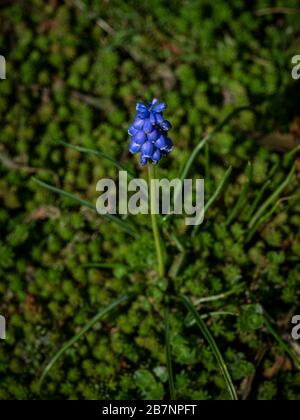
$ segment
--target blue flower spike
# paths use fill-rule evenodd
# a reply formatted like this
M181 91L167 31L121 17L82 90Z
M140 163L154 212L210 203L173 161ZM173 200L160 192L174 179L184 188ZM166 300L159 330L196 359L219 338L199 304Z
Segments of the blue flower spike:
M129 149L130 153L135 154L140 153L140 164L143 166L150 162L157 164L161 158L171 152L173 148L173 144L168 135L168 130L172 127L169 121L164 119L163 112L167 106L165 103L158 103L158 99L154 98L150 103L145 104L139 101L136 106L136 114L133 122L128 131L131 138Z

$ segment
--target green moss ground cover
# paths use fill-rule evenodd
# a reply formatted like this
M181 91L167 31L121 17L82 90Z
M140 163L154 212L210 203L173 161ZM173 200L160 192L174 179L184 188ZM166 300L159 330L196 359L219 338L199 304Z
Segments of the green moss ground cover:
M170 343L176 399L229 399L229 394L212 352L191 315L175 296L187 295L207 325L216 341L241 399L300 399L299 344L291 339L291 317L299 312L300 252L300 222L299 159L296 147L299 142L299 82L291 78L291 57L300 53L300 18L298 1L254 1L248 6L242 0L134 1L33 1L6 2L0 9L1 20L0 53L6 57L8 79L0 81L0 311L7 319L7 341L0 341L0 399L161 399L169 397L163 309L167 294L169 298ZM181 218L170 218L160 226L168 256L169 286L157 276L155 248L148 216L130 217L124 221L133 225L138 234L134 237L89 209L41 187L33 177L94 203L97 197L96 182L103 177L117 177L117 169L109 160L91 153L83 153L60 142L104 152L143 178L147 175L128 154L128 128L137 100L150 100L154 95L168 103L167 115L173 126L174 151L158 168L159 177L178 177L195 146L227 117L232 116L199 153L190 170L190 177L205 177L207 204L227 173L229 177L206 213L205 222L191 234ZM96 315L125 293L135 294L90 328L50 369L39 390L39 382L48 363L55 354Z

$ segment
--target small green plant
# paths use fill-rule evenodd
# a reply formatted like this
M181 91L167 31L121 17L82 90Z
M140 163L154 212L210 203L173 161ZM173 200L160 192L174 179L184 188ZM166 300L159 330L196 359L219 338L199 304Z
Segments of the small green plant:
M169 321L169 304L180 297L209 345L223 376L230 398L237 401L238 396L228 368L214 338L206 324L195 308L190 299L183 295L174 294L174 286L171 279L167 273L166 266L168 258L165 241L161 236L160 229L163 221L159 220L155 213L154 192L150 188L150 201L152 229L157 259L157 282L163 284L162 289L163 295L160 299L164 301L165 349L169 386L169 394L171 399L176 399L175 381L173 375L171 344L171 337ZM154 166L160 159L152 158L156 154L155 147L161 136L165 136L163 132L152 135L155 130L168 130L170 126L163 128L156 128L157 122L156 115L160 115L159 121L165 124L161 112L166 106L156 105L158 100L154 100L148 107L138 102L136 115L134 124L130 128L129 133L132 138L129 150L134 154L141 151L141 166L148 165L148 174L149 186L155 177ZM242 332L251 332L261 328L265 322L262 308L258 303L241 306L239 318L239 327ZM104 315L125 299L121 298L105 309L84 327L82 331L63 346L47 365L39 381L40 388L49 371L57 360ZM155 387L155 379L149 371L138 370L136 374L136 379L143 395L149 399L151 395L163 396L161 383ZM261 217L270 217L264 214L267 208L280 194L291 181L294 174L294 165L285 183L280 185L260 209L256 211L249 223L249 229L257 225L256 221ZM252 165L250 163L247 170L248 181L231 213L224 224L224 228L234 221L247 199L247 195L251 185L253 173ZM115 216L105 215L134 237L139 237L140 228ZM84 206L94 209L93 205L72 195L38 180L33 179L40 185L52 191L72 199ZM231 172L231 167L225 174L218 187L206 204L206 211L210 207L223 189ZM191 156L187 161L182 172L181 178L188 174L193 161L207 140L204 140L197 145ZM157 114L152 113L152 107L157 108ZM114 161L111 157L103 156L111 161ZM164 230L164 234L170 237L171 235ZM292 358L297 361L297 357L293 354ZM93 150L89 150L91 154L96 154ZM293 353L284 346L288 353ZM276 336L268 323L271 332ZM250 238L254 233L252 228ZM231 118L226 118L227 123ZM220 124L221 129L225 124ZM169 221L169 229L172 222ZM223 315L221 311L218 315Z
M246 3L239 0L200 0L180 2L136 2L115 0L114 7L107 7L107 2L81 0L62 2L35 0L31 2L5 2L1 8L0 54L6 59L6 79L0 80L0 310L7 322L6 340L0 343L0 399L111 399L168 398L206 400L238 399L299 400L299 345L291 336L291 318L299 309L300 244L299 143L298 81L293 79L291 58L299 54L299 17L297 0L273 1L271 8L265 0ZM95 210L97 180L104 178L116 179L117 170L127 171L128 179L149 177L146 170L125 149L128 142L127 130L137 98L144 97L149 101L157 93L168 102L174 148L166 159L161 156L170 143L163 137L158 144L159 152L148 144L144 151L159 161L151 178L205 178L205 217L203 225L187 227L180 215L155 216L156 246L150 215L99 216Z

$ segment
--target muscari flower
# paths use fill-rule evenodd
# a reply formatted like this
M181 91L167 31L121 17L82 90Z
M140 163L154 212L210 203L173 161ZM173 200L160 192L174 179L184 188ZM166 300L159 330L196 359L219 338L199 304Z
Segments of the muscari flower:
M137 102L136 109L137 112L132 125L129 128L128 132L131 138L129 150L132 154L140 153L140 163L143 166L150 162L154 164L158 163L162 157L170 152L173 148L173 144L171 140L168 136L168 131L171 127L170 122L164 119L163 112L166 108L166 103L158 103L158 99L153 99L151 103L145 104L141 102Z

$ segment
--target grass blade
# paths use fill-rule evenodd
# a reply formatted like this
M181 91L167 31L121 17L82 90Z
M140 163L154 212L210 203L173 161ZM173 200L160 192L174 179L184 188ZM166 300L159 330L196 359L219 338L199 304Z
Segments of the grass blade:
M206 143L204 147L204 152L205 162L204 166L205 172L205 182L206 186L205 189L208 195L210 195L211 182L210 175L210 152L209 147L210 147L209 143Z
M237 115L241 112L247 110L249 111L254 110L249 106L242 106L235 109L228 115L215 127L213 131L202 139L196 146L193 150L184 166L182 170L179 178L182 182L188 175L192 166L198 155L202 149L219 131ZM178 198L181 193L180 188L176 188L174 195L174 202L177 202ZM206 150L206 155L205 159L206 163L206 171L210 170L209 169L209 161L208 150Z
M270 185L271 184L271 180L270 179L265 182L260 191L258 191L258 192L253 202L253 203L248 212L246 217L248 221L249 220L257 208L257 207L260 202L266 191Z
M194 301L194 306L196 310L199 310L198 306L202 304L207 303L213 302L224 299L232 295L237 294L244 288L244 284L240 284L228 291L215 295L208 296L200 298ZM191 313L189 312L186 317L185 320L186 325L192 325L193 321L193 317ZM201 315L202 319L204 319L205 315Z
M245 203L248 192L252 183L253 177L253 166L251 162L248 162L246 171L248 179L247 183L244 186L239 197L235 206L234 206L225 223L226 226L230 225L235 218L237 217Z
M284 189L288 186L292 179L294 175L295 171L295 164L293 164L289 174L285 179L277 188L273 193L263 204L256 212L249 222L248 226L250 229L254 227L257 222L261 217L269 206L275 202Z
M238 317L238 313L233 312L223 310L225 311L214 311L207 313L201 315L202 320L213 317L227 316L231 316ZM187 327L191 327L192 326L196 323L195 318L194 319L190 312L187 315L184 322Z
M213 195L211 197L208 201L205 206L205 211L207 211L209 209L219 196L227 182L232 172L232 166L230 166L227 170L224 176Z
M187 176L194 162L202 148L204 147L206 143L212 139L227 123L239 113L246 110L251 110L251 107L247 106L243 106L235 109L220 123L216 126L214 130L203 139L194 149L186 163L181 173L180 178L182 182Z
M124 171L127 173L128 177L132 179L136 179L137 175L133 172L121 164L109 155L101 151L95 149L87 148L80 146L70 144L63 141L59 141L56 143L66 147L83 153L92 154L96 156L101 157L109 161L117 168L122 171ZM143 192L148 196L148 192L144 187L140 187Z
M83 153L92 154L96 156L101 157L109 161L116 167L120 170L126 171L131 178L135 178L136 177L134 173L125 167L109 155L99 150L84 147L75 145L62 141L61 141L56 142L56 143L63 146Z
M268 174L269 179L265 182L260 191L258 191L252 205L249 210L246 216L246 219L249 223L249 220L255 211L266 191L271 184L271 179L276 172L280 169L280 165L277 161L272 167Z
M298 370L300 370L300 361L296 355L291 349L287 343L285 343L278 333L273 327L267 316L265 316L265 324L268 330L273 336L282 350L288 354L295 364Z
M225 381L229 393L232 400L238 400L237 394L229 372L227 366L217 345L215 341L206 324L198 313L193 305L189 299L185 296L181 294L181 298L188 311L192 314L195 320L197 325L208 343L216 359Z
M257 221L255 225L250 229L245 242L247 243L250 242L253 237L258 229L261 225L269 220L273 214L277 209L280 203L280 201L277 201L269 211Z
M227 170L223 178L213 194L205 205L204 208L204 215L217 199L223 190L232 172L232 166L230 166ZM193 231L192 236L194 236L199 228L199 224L196 224L201 220L202 214L200 214L193 227Z
M211 317L228 316L238 317L238 313L230 311L214 311L201 315L201 317L203 320Z
M79 197L71 193L70 193L46 183L34 177L30 178L36 183L41 186L51 191L61 195L70 199L81 205L96 211L96 206L90 202ZM137 237L137 233L131 224L125 221L114 215L108 214L102 215L102 216L118 225L125 231L134 237Z
M235 286L234 288L226 292L221 293L216 295L209 296L197 299L194 304L195 304L196 307L197 305L209 302L214 302L221 299L224 299L234 294L236 294L240 292L240 291L244 289L244 285L242 284Z
M173 373L172 364L171 352L170 337L169 313L169 309L167 305L165 305L164 309L164 313L165 335L165 340L166 356L167 364L168 378L169 384L170 398L171 400L175 400L175 390Z
M294 158L296 154L300 151L300 145L297 145L296 147L287 153L286 154L284 158L284 164L285 166L289 166L291 162Z
M298 196L296 195L292 195L292 196L280 199L276 202L266 214L262 216L250 230L246 240L246 243L250 241L253 237L255 233L260 226L268 221L272 216L283 201L288 201Z
M91 329L94 325L106 315L112 311L117 307L123 303L127 302L132 296L130 295L124 295L119 298L105 308L100 311L95 317L91 319L81 331L64 344L61 348L52 358L44 369L42 374L38 383L38 388L40 392L41 387L48 373L69 348L75 344L79 340L83 337L85 333Z

